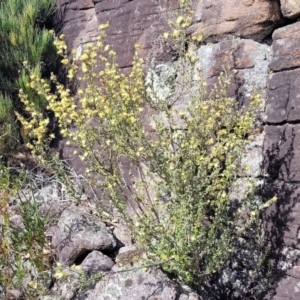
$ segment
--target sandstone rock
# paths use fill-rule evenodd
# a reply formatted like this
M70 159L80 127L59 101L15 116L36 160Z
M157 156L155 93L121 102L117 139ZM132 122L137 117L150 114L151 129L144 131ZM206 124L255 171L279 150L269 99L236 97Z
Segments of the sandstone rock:
M232 189L229 193L229 199L232 201L238 201L245 200L245 198L247 194L250 190L249 185L250 181L249 178L244 177L240 177L242 178L239 178L235 181ZM252 184L254 189L259 189L262 185L263 181L257 178L252 178L251 183ZM248 219L249 215L248 216L249 210L244 213L246 214L243 219L241 224L238 224L242 226L245 224L243 222ZM257 202L259 201L260 202L262 200L257 197Z
M65 34L68 46L79 50L85 43L94 41L98 33L98 25L106 22L110 22L110 27L107 32L108 36L107 40L118 54L118 62L121 68L125 68L130 67L134 51L134 44L138 42L141 44L141 54L144 58L149 50L153 48L153 55L157 60L162 62L170 59L171 55L170 50L158 36L167 29L167 17L166 10L175 7L174 2L165 0L161 1L151 0L146 1L140 0L136 1L126 0L119 1L105 0L101 1L97 0L79 0L75 1L65 0L59 0L57 3L57 9L56 22L61 28L61 32Z
M128 246L126 246L119 249L118 253L115 259L116 264L113 266L112 270L116 272L123 268L125 266L133 267L131 266L135 263L136 263L137 260L139 260L142 254L142 252L137 249L136 246L132 245Z
M264 144L265 152L265 169L267 177L267 181L264 187L263 194L264 198L267 199L277 196L278 200L263 212L265 225L265 234L270 246L270 252L279 271L272 271L275 278L275 284L264 299L266 300L299 299L299 277L298 273L300 262L300 251L299 253L300 246L299 225L300 221L299 214L300 210L299 195L300 194L298 157L299 141L299 124L286 124L279 126L269 125L265 127L266 137ZM285 98L289 101L289 97Z
M268 86L266 109L266 120L270 125L265 127L266 136L264 144L265 158L264 162L266 175L270 177L264 189L265 199L269 199L276 195L278 198L277 202L267 209L264 213L264 221L266 225L266 236L270 242L272 255L277 261L277 266L285 277L278 277L274 289L274 295L270 293L266 299L299 299L299 292L296 279L299 262L299 254L291 255L286 253L286 249L300 248L300 238L298 231L300 220L298 216L300 208L299 199L300 186L298 182L300 177L299 172L298 151L300 145L299 124L281 124L299 121L300 92L298 79L300 70L285 71L300 66L300 57L298 37L300 37L300 25L296 23L276 30L273 35L274 42L272 46L273 58L270 64L270 69L279 72L271 75Z
M264 143L265 158L264 167L266 174L273 179L278 179L283 180L288 182L299 181L300 179L300 163L299 159L300 139L300 133L299 135L300 126L299 124L291 125L286 124L281 126L265 126L265 133L266 135Z
M147 73L146 82L147 88L147 92L154 102L158 103L166 100L172 95L174 91L175 79L177 75L177 71L176 64L164 64L156 66L155 70L151 70Z
M260 52L264 54L256 60L251 54L258 50L254 47L259 43L248 40L239 42L226 41L213 45L209 45L201 46L197 52L199 59L196 65L197 72L191 70L189 63L185 65L183 61L174 62L170 64L160 65L148 73L147 80L154 83L150 91L150 96L154 100L160 101L171 96L168 100L171 108L180 111L185 111L187 105L192 97L199 97L199 92L198 88L195 84L195 80L199 79L198 70L202 72L203 78L208 84L208 92L212 89L214 84L218 82L218 78L221 72L229 70L228 75L230 83L228 92L229 96L237 98L241 100L242 104L248 103L253 90L262 89L266 87L267 71L268 62L267 61L267 55L268 47L261 47ZM185 126L183 121L175 112L172 119L180 126ZM153 119L149 118L144 120L150 124L151 129L155 128L155 123ZM238 64L242 69L235 74L229 71L234 69L235 64ZM169 122L162 114L158 117L165 125ZM249 47L248 52L243 48L252 42L256 45L253 47ZM243 81L243 75L247 78ZM245 69L249 67L249 72ZM255 77L258 78L257 82Z
M71 264L80 256L86 253L86 252L96 250L111 251L115 249L117 243L111 232L107 228L105 224L89 215L85 214L84 215L69 209L66 209L62 214L60 218L56 229L53 235L52 241L53 245L56 249L59 261L66 264Z
M123 300L144 299L161 300L172 300L178 299L180 295L185 294L180 287L171 281L159 270L151 269L146 272L139 268L138 270L108 275L105 279L96 284L95 288L83 294L80 299L91 300L116 300L114 299ZM193 293L187 300L195 300L200 299Z
M284 261L289 264L289 267L296 265L300 262L298 258L295 260L295 255L291 253L291 251L286 248L300 249L300 238L298 230L300 221L299 215L300 207L299 199L300 187L299 183L288 183L278 180L272 180L264 186L263 194L265 199L269 199L275 196L278 198L276 202L269 207L263 212L266 231L265 233L267 238L270 242L272 255L279 261Z
M296 69L296 70L280 72L276 73L271 76L268 85L266 109L266 121L269 123L273 123L292 122L300 120L300 69Z
M277 1L261 0L219 0L215 1L207 0L200 0L195 2L195 24L191 26L191 31L197 34L203 31L205 36L212 40L220 40L226 36L236 36L250 38L257 40L261 40L269 34L276 25L282 21L279 4Z
M81 265L83 270L89 274L92 273L96 273L100 271L110 271L114 265L114 263L112 259L98 251L91 251L93 252L89 253L82 263Z
M152 69L147 72L146 79L145 84L146 82L147 87L146 91L148 95L154 103L162 103L165 101L172 106L172 108L179 110L177 111L185 110L184 105L186 105L190 98L187 83L185 87L184 84L178 84L180 81L180 77L184 74L188 75L191 66L187 66L189 70L185 69L183 71L179 70L180 63L176 62L171 63L159 65ZM164 123L166 126L169 122L165 115L161 113L160 114L153 116L145 114L144 119L145 123L150 125L146 128L150 131L156 128L157 121ZM174 121L181 125L183 121L174 114ZM177 101L173 100L177 98Z
M274 71L287 70L291 68L300 67L300 23L298 22L291 25L286 26L278 29L273 33L273 43L272 47L273 53L273 58L270 64L270 69Z
M291 19L294 19L300 16L300 8L299 1L297 0L280 0L281 4L281 10L284 16Z
M254 140L250 142L246 147L245 155L242 158L241 165L244 170L240 173L241 176L245 176L258 177L262 175L263 152L263 150L264 132L252 138Z
M60 281L60 280L56 281L49 294L41 296L37 299L42 300L71 300L75 299L78 289L78 275L74 272L70 273L69 271L68 274L70 274L69 279L68 281L64 280Z
M80 282L80 278L76 272L69 272L67 269L66 272L70 274L69 280L57 280L49 294L39 298L39 300L118 300L136 300L140 299L159 300L177 299L184 300L208 300L204 292L202 293L201 298L188 287L184 288L173 282L159 269L152 268L147 271L143 271L141 268L117 273L112 272L106 273L104 278L92 285L87 282ZM84 283L83 291L78 290Z
M141 262L143 258L146 258L144 251L136 248L135 246L127 246L129 247L125 247L121 248L116 258L116 264L113 269L115 271L119 271L125 268L140 267L141 267Z
M297 278L300 282L300 266L299 264L296 266L294 266L287 270L287 275L292 276L290 277ZM299 252L298 254L298 259L299 257ZM300 293L300 289L299 287L299 291Z
M250 69L257 67L265 68L266 63L267 64L270 57L270 50L267 45L261 44L249 39L238 39L233 41L222 41L216 44L201 46L198 51L198 54L201 62L205 77L210 78L219 75L226 68L231 69L235 68L239 70L246 69ZM266 79L263 81L266 82Z
M195 293L185 293L180 295L178 299L179 300L195 300L199 299L204 300L208 300L210 299L204 292L202 293L201 294L201 298L199 298L199 296Z
M132 245L132 238L130 230L124 225L120 223L116 225L113 232L115 236L123 245L124 246L128 246ZM121 247L120 251L122 249Z
M300 291L300 281L299 279L288 276L284 276L277 285L277 287L273 296L268 299L277 300L282 300L286 299L291 300L297 300L299 299Z
M229 96L237 98L242 105L248 105L251 94L255 91L261 92L264 100L264 96L267 85L268 73L268 66L270 58L270 47L251 40L237 40L233 41L223 41L216 44L201 46L198 51L198 55L200 59L200 68L203 72L204 77L210 86L216 83L218 77L224 70L229 71L234 69L238 71L234 74L230 74L230 84L228 92Z
M169 61L172 57L171 49L159 35L167 29L168 14L166 12L177 7L176 1L161 1L151 0L147 1L139 0L134 2L129 0L117 1L106 0L102 1L94 0L79 0L75 1L65 0L58 0L56 20L57 26L66 36L68 46L80 50L85 43L94 41L98 34L97 29L99 24L109 22L108 41L118 53L118 61L121 68L130 67L134 49L134 44L138 41L141 45L141 54L144 58L152 51L152 58L159 63ZM195 2L195 14L194 23L189 30L196 33L203 31L205 36L215 40L219 40L229 35L244 37L249 37L260 40L269 34L275 26L282 21L278 1L258 0L230 0L222 1L199 0Z
M10 225L12 228L24 230L25 229L23 217L20 215L13 212L10 215L9 220L11 223L11 225ZM0 223L2 226L2 217Z
M118 255L122 254L120 253L125 253L129 251L135 251L137 250L136 246L132 245L128 246L126 246L119 249ZM116 261L118 258L119 257L116 257Z

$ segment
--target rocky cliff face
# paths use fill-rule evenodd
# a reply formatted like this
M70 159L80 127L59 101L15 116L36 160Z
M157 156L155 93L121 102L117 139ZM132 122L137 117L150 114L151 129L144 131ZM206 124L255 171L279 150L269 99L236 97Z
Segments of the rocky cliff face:
M300 250L299 233L300 221L299 217L300 171L299 159L300 139L300 24L297 19L300 15L300 6L297 0L214 0L194 0L195 15L192 26L188 29L190 33L203 32L210 43L200 47L198 53L203 60L202 68L207 81L212 83L220 73L224 64L228 64L229 69L236 69L237 71L233 78L230 93L243 103L247 102L253 90L258 90L264 95L265 105L262 133L253 147L254 157L259 165L263 161L264 170L255 174L258 180L264 180L264 197L278 196L278 202L270 207L264 216L271 252L275 262L273 272L275 279L274 287L264 299L300 299ZM69 47L81 50L87 42L96 40L98 24L109 22L108 41L118 53L118 61L121 68L130 68L135 43L141 43L141 55L147 57L151 52L151 58L157 64L172 60L172 51L159 36L167 28L168 10L176 8L176 0L57 0L57 23L60 27L60 32L64 33Z
M266 111L266 123L265 130L266 136L264 144L265 166L265 173L269 176L266 180L266 194L277 193L279 197L277 204L270 208L266 215L266 221L268 225L268 234L275 252L279 255L278 267L281 271L276 294L272 299L298 299L300 274L299 269L299 218L298 214L299 208L299 148L300 144L299 127L299 109L300 101L299 69L300 65L299 56L299 45L298 38L300 30L300 22L292 24L276 30L272 35L273 43L271 47L273 55L269 65L270 73L268 80Z
M131 66L131 61L133 56L135 43L141 44L141 54L145 57L155 42L157 46L155 58L157 62L165 61L168 57L161 39L159 37L167 26L167 11L176 7L176 1L169 1L165 0L159 1L155 0L143 1L119 0L81 0L77 1L67 0L57 0L58 15L58 19L61 23L63 33L65 33L68 46L72 49L79 49L89 42L93 41L98 34L98 25L108 22L110 23L110 27L108 31L108 37L107 41L112 45L118 54L118 63L121 68L126 68Z

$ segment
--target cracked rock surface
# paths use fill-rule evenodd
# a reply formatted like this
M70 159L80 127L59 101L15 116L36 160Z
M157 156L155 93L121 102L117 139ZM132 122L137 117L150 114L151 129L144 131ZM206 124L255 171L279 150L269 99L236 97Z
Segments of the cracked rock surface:
M53 245L56 249L59 262L70 265L78 258L89 251L97 250L109 252L113 251L117 246L117 242L113 235L104 223L86 214L82 214L70 209L66 209L62 214L57 225L57 227L53 234L52 241Z

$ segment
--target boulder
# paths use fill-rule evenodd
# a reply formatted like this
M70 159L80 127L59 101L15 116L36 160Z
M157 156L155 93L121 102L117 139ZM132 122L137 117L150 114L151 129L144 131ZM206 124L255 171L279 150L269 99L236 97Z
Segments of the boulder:
M66 209L62 214L53 235L52 240L53 246L55 247L59 262L70 265L78 258L89 251L98 250L107 252L112 251L116 248L117 242L113 235L103 222L92 216L87 214L80 214L80 213L70 209Z
M295 19L300 16L300 8L299 1L297 0L280 0L281 6L281 10L285 18Z
M119 223L114 223L115 229L114 227L113 233L114 235L122 246L131 246L132 244L132 235L129 229L125 224Z
M282 19L280 9L279 2L266 0L217 0L213 1L209 0L200 0L195 2L195 21L190 30L196 34L203 32L207 38L214 41L218 41L226 37L231 36L249 38L256 40L262 40L269 34L270 34L276 25L281 23Z
M96 273L100 271L110 271L114 265L114 263L112 259L98 251L91 251L93 252L89 253L82 263L81 266L84 271L89 274L94 273Z
M300 22L295 23L275 30L272 36L273 40L272 50L273 54L273 58L269 66L272 71L288 70L292 68L300 67Z
M130 300L134 299L171 300L179 299L186 300L197 300L199 299L197 295L191 292L182 291L182 288L175 283L169 280L166 275L162 273L159 269L152 268L147 271L140 269L134 269L136 270L107 275L105 279L97 283L94 289L89 290L79 297L79 299L92 300Z

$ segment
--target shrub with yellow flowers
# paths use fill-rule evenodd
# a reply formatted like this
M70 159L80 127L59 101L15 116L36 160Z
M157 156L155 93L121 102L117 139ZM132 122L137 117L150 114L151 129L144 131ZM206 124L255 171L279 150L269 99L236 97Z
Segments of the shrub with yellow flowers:
M49 83L36 76L32 76L29 86L37 93L44 96L48 104L47 108L54 113L58 120L61 133L67 142L77 147L76 153L87 163L89 176L96 175L103 179L97 183L105 200L109 199L131 228L136 242L146 250L155 264L161 264L163 269L176 275L177 279L190 284L202 281L223 268L236 245L238 238L249 230L259 230L259 209L250 190L235 208L228 195L234 188L248 136L255 133L254 123L261 100L259 94L254 94L250 106L240 110L235 99L228 97L227 90L230 81L225 72L212 91L208 90L199 70L195 70L195 60L192 55L180 57L172 91L167 97L159 97L151 79L146 78L143 68L143 60L138 57L138 44L130 73L127 77L119 69L114 50L105 42L107 23L99 26L101 33L96 43L88 44L81 54L73 50L69 58L63 36L55 37L55 45L68 71L67 76L71 81L78 76L78 88L76 92L79 100L75 102L72 93L52 75L51 79L56 86L56 92L52 92ZM43 161L48 148L43 140L47 135L48 119L41 116L21 91L20 96L30 116L29 120L19 116L20 123L31 132L29 148ZM191 24L191 19L178 16L172 24L175 29L164 37L178 39L184 54L184 29ZM131 184L122 169L125 160L129 163L136 184ZM243 210L253 211L242 227L237 226ZM182 97L186 101L180 106L176 106ZM127 215L129 205L134 214ZM151 131L147 124L151 119ZM182 7L188 2L181 0Z

